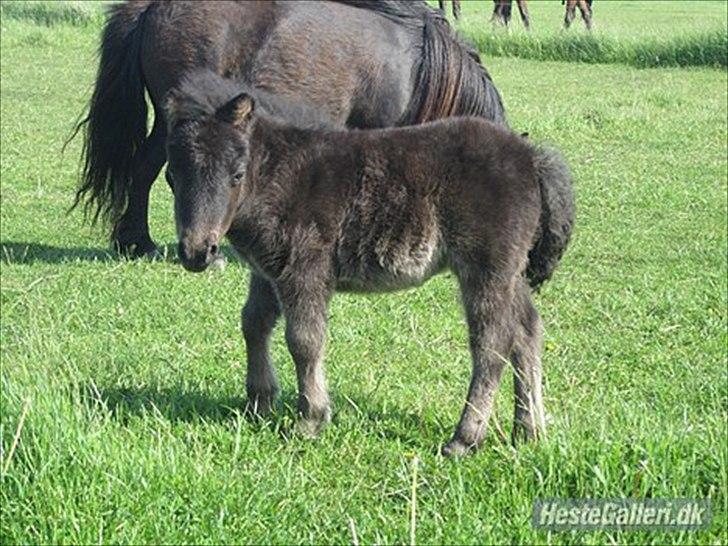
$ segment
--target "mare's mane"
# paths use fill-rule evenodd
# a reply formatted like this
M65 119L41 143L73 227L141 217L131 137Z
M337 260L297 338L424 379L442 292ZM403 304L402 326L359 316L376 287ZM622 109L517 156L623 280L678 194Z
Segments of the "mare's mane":
M505 114L501 98L475 48L467 43L454 32L442 12L431 7L423 0L331 0L377 13L405 27L416 35L420 35L420 54L417 63L415 85L411 101L399 124L405 125L421 123L445 117L471 115L485 117L499 123L505 123Z

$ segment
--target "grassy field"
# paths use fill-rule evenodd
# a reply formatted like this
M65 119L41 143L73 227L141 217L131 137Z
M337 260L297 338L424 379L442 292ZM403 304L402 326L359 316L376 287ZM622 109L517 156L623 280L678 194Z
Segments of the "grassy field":
M315 442L289 436L296 390L293 368L279 330L272 345L284 393L272 421L253 424L241 416L244 400L244 350L237 323L249 272L240 264L194 276L175 262L171 199L164 181L154 187L151 218L153 235L170 250L166 262L123 261L107 253L104 233L82 226L80 214L65 215L77 180L79 141L74 141L62 156L59 150L88 98L95 70L99 18L54 20L9 14L3 2L0 78L1 284L0 543L221 543L399 543L410 542L413 474L417 464L415 534L417 543L727 543L728 440L726 179L727 79L724 69L696 68L639 69L627 64L589 64L483 56L504 98L512 127L561 149L575 171L579 222L573 243L553 281L535 298L547 328L544 357L549 438L514 451L495 434L497 427L509 434L513 383L504 380L488 442L477 455L456 462L435 454L456 423L469 377L467 339L454 280L444 275L415 291L373 296L336 296L332 305L326 364L336 412L331 427ZM532 501L544 497L632 497L710 497L714 520L708 532L645 532L543 533L530 528ZM608 19L607 3L594 3L599 32L615 28L614 39L637 41L638 28L655 37L649 25ZM665 17L654 22L680 33L698 31L695 19ZM702 21L718 18L725 5L702 3L693 12ZM536 12L547 9L532 1L534 25L542 25Z
M643 67L674 66L703 66L726 67L728 63L728 35L725 30L728 16L728 3L719 1L690 1L668 0L633 1L596 1L593 5L593 32L587 32L579 14L568 32L561 29L565 8L557 1L532 1L528 4L531 23L530 33L524 29L515 5L513 7L513 18L509 29L494 29L490 22L493 6L491 0L465 0L462 4L463 18L455 25L487 55L514 56L539 60L568 60L592 63L620 63Z

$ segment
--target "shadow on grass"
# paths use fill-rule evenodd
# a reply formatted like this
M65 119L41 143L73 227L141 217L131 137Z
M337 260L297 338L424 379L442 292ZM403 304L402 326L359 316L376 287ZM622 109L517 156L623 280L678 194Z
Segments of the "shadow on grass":
M32 264L39 263L58 264L79 261L104 262L129 260L130 258L121 255L110 249L83 247L60 247L38 243L3 241L0 244L0 260L4 264ZM162 257L157 259L167 262L178 262L176 242L158 246ZM232 251L228 245L222 247L222 251L228 261L237 261Z
M84 247L73 247L67 248L35 243L1 241L0 246L0 259L6 264L60 263L79 260L86 261L105 261L118 260L119 256L109 250Z
M268 428L287 438L291 436L297 414L296 407L297 393L293 391L283 391L277 400L273 412L263 420L248 413L245 396L216 396L209 393L180 386L162 388L153 386L104 388L100 390L93 386L86 386L82 391L82 398L89 407L107 410L115 420L125 424L133 417L148 416L160 417L172 423L187 422L200 422L233 423L242 416L246 418L253 430ZM362 433L375 435L388 440L395 440L412 447L424 447L433 430L437 431L445 438L450 431L449 426L455 423L441 423L436 416L419 414L402 410L390 403L363 396L353 398L333 395L334 417L330 427L345 426L341 421L348 421L350 426L360 427Z
M201 391L190 390L182 387L173 387L161 388L152 386L138 387L122 387L97 390L91 385L82 390L84 400L91 406L100 404L115 418L122 422L128 421L129 417L145 415L158 415L174 423L181 421L191 422L200 420L221 422L234 419L245 412L246 401L244 397L230 396L215 397Z

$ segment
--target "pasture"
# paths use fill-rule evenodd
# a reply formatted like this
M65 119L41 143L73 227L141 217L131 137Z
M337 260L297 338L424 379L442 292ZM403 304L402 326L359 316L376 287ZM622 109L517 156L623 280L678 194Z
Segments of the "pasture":
M534 300L546 325L544 364L548 438L513 450L506 441L512 418L512 381L506 373L483 450L463 460L447 460L436 454L458 418L470 371L466 329L453 276L439 276L419 289L383 295L336 295L331 306L326 365L334 407L333 422L318 440L289 435L295 412L295 373L279 327L272 348L283 393L276 412L267 423L244 418L244 350L238 315L247 291L248 270L230 257L228 267L195 275L183 270L176 257L171 195L162 176L153 190L150 221L153 236L166 249L165 261L125 261L108 252L105 231L84 226L79 211L66 215L78 179L79 138L60 151L91 92L101 16L85 4L3 4L0 73L1 290L0 487L0 543L408 543L653 543L726 544L728 472L727 383L727 87L725 61L641 69L632 62L578 62L494 56L507 41L551 39L558 31L538 29L525 38L516 19L491 41L485 3L465 3L462 28L484 51L483 60L502 94L511 126L561 150L573 170L577 195L576 233L559 269ZM709 532L539 532L529 525L535 497L710 497L714 515ZM711 31L726 34L726 3L695 3L689 17L656 16L647 23L631 15L647 3L595 2L595 37L621 47ZM561 24L561 7L531 3L533 27L545 26L539 12L553 13L552 28ZM571 39L585 37L578 20Z

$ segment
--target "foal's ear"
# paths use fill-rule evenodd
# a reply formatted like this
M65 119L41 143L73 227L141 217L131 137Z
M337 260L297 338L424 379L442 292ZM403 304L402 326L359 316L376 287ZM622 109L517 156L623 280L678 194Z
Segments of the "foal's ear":
M249 122L254 110L254 101L252 97L245 93L241 93L232 99L223 106L218 109L217 116L221 119L237 127L243 128Z
M179 104L179 99L177 95L176 90L172 90L168 92L163 102L163 106L166 118L169 124L174 124L177 120L178 116Z

